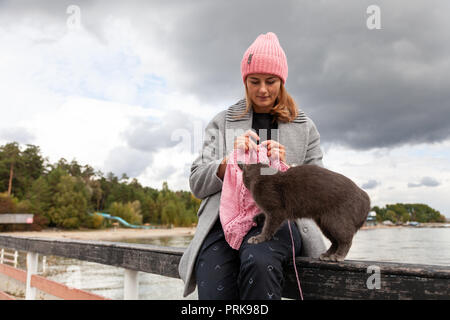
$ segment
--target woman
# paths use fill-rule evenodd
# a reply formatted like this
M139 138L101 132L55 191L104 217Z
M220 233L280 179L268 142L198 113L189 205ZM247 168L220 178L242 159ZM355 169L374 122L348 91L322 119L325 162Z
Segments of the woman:
M323 166L319 134L314 124L297 106L284 87L288 72L286 56L275 34L270 32L258 37L244 54L241 64L241 71L246 93L246 98L216 115L207 126L201 155L191 164L190 185L192 193L202 200L198 213L199 219L195 235L182 257L179 266L179 273L185 284L184 297L194 291L197 284L199 299L281 299L284 278L283 267L292 257L291 238L287 222L282 226L271 240L258 244L247 244L248 238L260 232L262 227L261 223L250 230L243 240L239 250L232 249L226 241L219 217L219 211L222 185L227 163L227 156L235 149L248 150L257 148L257 143L267 147L267 157L280 159L289 166L305 163ZM293 238L297 255L316 257L326 250L321 232L312 220L301 219L291 224Z

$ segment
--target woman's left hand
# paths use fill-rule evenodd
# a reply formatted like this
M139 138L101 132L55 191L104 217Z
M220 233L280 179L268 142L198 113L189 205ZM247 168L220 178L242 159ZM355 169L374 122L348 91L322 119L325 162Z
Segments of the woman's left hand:
M267 140L260 143L260 145L262 145L266 147L268 151L267 156L272 159L278 159L283 162L286 163L286 154L285 147L281 144L276 141L272 140Z

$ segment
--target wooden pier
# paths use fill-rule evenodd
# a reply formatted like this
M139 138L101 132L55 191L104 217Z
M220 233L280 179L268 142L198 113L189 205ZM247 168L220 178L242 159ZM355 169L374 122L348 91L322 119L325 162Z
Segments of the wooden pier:
M378 299L382 300L427 299L450 299L450 266L443 266L379 262L375 261L354 261L350 260L338 263L330 262L324 262L314 259L297 257L296 264L305 300L320 299ZM169 277L178 278L178 265L184 250L183 248L165 247L153 245L98 241L88 241L65 239L33 238L0 235L0 247L27 252L28 266L28 272L22 271L26 274L27 290L32 290L33 286L38 286L39 282L34 274L36 269L35 262L38 254L49 256L59 256L124 268L125 282L124 299L138 299L138 272L151 273ZM298 299L299 295L292 261L285 269L286 279L284 286L283 296L287 298ZM0 292L0 298L12 298L6 294ZM85 298L100 298L89 294ZM29 298L34 299L32 293Z

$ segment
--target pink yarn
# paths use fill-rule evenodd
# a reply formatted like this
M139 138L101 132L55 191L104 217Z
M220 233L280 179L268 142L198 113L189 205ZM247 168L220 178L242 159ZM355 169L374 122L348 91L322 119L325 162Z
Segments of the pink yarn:
M288 74L288 67L285 53L280 44L276 34L269 32L266 34L260 34L257 38L246 51L241 62L241 70L242 78L244 82L248 74L256 73L260 73L277 75L285 84Z
M257 151L245 152L241 150L235 150L229 155L226 169L223 180L219 214L226 240L232 248L238 250L244 237L252 227L257 225L253 222L253 218L262 211L256 204L250 192L243 183L242 172L236 163L257 163L259 162L269 164L269 166L283 172L290 168L285 163L277 159L272 160L267 157L267 149L263 146L259 145Z

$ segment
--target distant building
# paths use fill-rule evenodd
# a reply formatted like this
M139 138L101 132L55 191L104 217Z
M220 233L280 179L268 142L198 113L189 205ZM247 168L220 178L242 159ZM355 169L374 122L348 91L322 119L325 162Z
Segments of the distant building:
M372 226L377 225L376 218L376 212L372 211L370 211L367 217L365 224L365 226Z
M0 224L32 224L34 215L34 214L11 213L3 213L5 214L0 214Z

